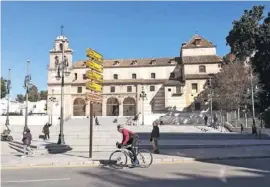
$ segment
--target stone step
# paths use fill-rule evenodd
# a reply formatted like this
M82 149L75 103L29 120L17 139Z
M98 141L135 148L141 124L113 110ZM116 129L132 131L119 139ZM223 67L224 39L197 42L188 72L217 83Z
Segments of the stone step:
M10 148L17 151L17 152L22 153L24 152L24 147L23 143L16 141L10 141L12 142L8 142ZM34 144L29 146L31 147L30 148L35 151L35 154L38 155L42 155L47 154L47 150Z

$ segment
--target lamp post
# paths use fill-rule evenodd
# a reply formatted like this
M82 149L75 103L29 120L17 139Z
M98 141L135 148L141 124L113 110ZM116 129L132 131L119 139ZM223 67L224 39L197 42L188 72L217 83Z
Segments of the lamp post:
M142 99L142 125L144 125L144 100L148 99L147 98L147 95L144 90L144 87L142 87L142 90L140 94L140 98Z
M62 44L62 60L60 63L57 55L55 58L55 62L57 70L57 72L56 79L59 80L61 79L61 101L60 118L60 132L57 144L65 144L64 138L63 127L64 122L63 115L64 109L63 105L64 99L64 77L70 75L70 73L68 70L68 60L64 54L64 45L65 41L63 37Z
M252 132L253 134L257 134L256 124L255 113L255 109L254 104L255 106L254 95L254 87L253 82L252 78L253 80L253 74L251 69L251 77L250 75L251 81L251 92L252 108L252 124L253 122L252 127ZM255 90L258 90L258 88L259 87L255 86ZM248 92L250 91L248 88Z
M8 130L10 130L8 126L10 125L9 122L9 111L10 97L11 82L11 80L10 73L11 69L9 69L8 80L5 80L6 84L7 92L7 114L5 126L6 126Z
M26 90L25 99L26 103L25 108L25 128L27 128L28 124L28 97L29 87L30 89L33 85L31 83L31 75L29 73L29 68L30 60L27 60L27 70L24 82L24 87Z
M51 102L51 115L50 122L51 126L53 122L53 106L55 101L56 103L56 99L57 98L53 97L54 91L52 88L52 97L49 98L49 99Z

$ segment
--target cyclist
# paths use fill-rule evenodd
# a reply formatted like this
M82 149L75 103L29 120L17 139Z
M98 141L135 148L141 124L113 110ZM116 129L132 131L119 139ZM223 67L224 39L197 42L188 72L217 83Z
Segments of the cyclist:
M120 147L125 146L131 145L132 146L126 149L128 149L132 152L133 156L132 164L134 167L139 165L139 162L137 158L135 147L137 143L137 134L136 134L129 130L125 129L122 125L118 125L117 128L117 130L121 133L122 133L123 136L122 143L118 145L118 148L122 148Z

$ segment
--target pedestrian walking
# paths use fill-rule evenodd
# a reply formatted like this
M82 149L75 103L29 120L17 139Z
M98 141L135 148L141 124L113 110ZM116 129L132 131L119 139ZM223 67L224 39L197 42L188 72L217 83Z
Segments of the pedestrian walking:
M205 126L207 126L208 122L208 116L206 114L204 118Z
M43 131L42 131L44 134L44 140L49 140L50 138L50 133L49 129L51 126L51 124L47 123L46 123L43 128Z
M132 120L133 122L132 121L133 125L134 126L138 126L139 115L142 114L140 112L136 114Z
M156 122L153 122L153 128L150 139L151 144L152 142L153 152L157 154L159 153L158 146L159 132L159 128Z
M32 139L32 135L29 128L25 128L24 130L25 130L23 133L23 139L22 139L24 150L23 157L26 157L24 156L29 155L30 152L32 156L34 156L34 152L32 151L30 147Z

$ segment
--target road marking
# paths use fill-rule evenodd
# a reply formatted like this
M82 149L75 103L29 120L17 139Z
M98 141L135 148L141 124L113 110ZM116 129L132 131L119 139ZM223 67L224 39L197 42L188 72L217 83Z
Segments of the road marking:
M24 180L10 181L3 181L3 183L23 183L36 182L40 182L53 181L57 181L70 180L70 178L57 178L53 179L40 179L28 180Z

